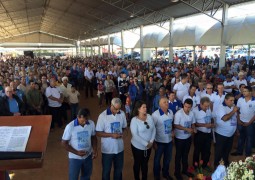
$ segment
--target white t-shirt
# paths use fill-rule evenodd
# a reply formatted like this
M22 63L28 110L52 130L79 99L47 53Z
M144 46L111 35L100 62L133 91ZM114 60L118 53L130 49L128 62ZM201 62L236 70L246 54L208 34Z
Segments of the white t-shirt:
M229 86L233 86L236 84L232 81L229 82L225 81L223 83L224 87ZM230 93L231 93L233 89L224 89L225 92Z
M188 115L185 113L183 109L181 109L175 114L174 123L175 125L179 125L186 128L190 128L193 126L191 125L195 123L195 121L194 116L192 111L190 111ZM187 139L192 135L186 131L175 128L175 137L179 139Z
M219 107L213 110L213 114L217 115L216 116L215 120L216 118L215 124L216 122L215 132L223 136L227 137L231 137L235 133L237 125L237 116L236 112L228 121L223 121L222 118L225 115L230 113L233 109L233 107L229 108L225 103L222 104L218 106Z
M182 84L182 82L178 82L180 83L175 84L173 90L177 92L176 93L177 99L178 99L182 102L183 101L183 97L187 94L188 94L189 89L190 85L189 83Z
M234 82L236 87L239 89L239 87L241 84L245 84L246 87L247 85L247 81L245 79L241 80L237 79L239 80L235 80L235 82Z
M122 129L127 127L127 123L125 114L122 110L120 111L115 115L113 115L110 109L111 108L108 108L99 115L98 120L96 126L96 131L108 133L117 133L121 134L123 133ZM121 138L116 139L109 137L102 137L101 140L101 152L107 154L117 154L123 151L124 150L124 146L123 139Z
M201 94L205 92L206 90L205 89L201 90L200 89L196 89L196 93L195 91L196 96L200 97L201 99Z
M194 108L193 111L194 116L196 124L197 123L206 124L211 123L212 115L210 108L207 109L206 112L201 109L200 106L198 106ZM211 132L211 128L201 127L200 127L195 128L199 131L206 133L210 133Z
M51 107L60 107L62 104L57 101L51 100L49 97L51 96L56 98L60 98L61 96L61 90L57 87L52 87L50 86L46 88L46 90L45 94L48 100L48 105Z
M76 117L76 119L70 122L66 127L64 131L64 133L62 137L63 140L69 141L69 145L73 147L75 149L79 151L82 150L84 150L89 153L88 154L82 157L77 155L70 152L69 153L68 155L70 159L86 159L92 152L91 136L95 136L95 125L93 121L92 120L88 120L88 122L83 127L78 123L78 119Z
M184 101L187 99L191 99L193 102L192 110L194 108L199 104L200 104L200 97L196 95L195 94L192 98L189 94L186 94L183 98L183 102L182 102L184 105Z
M240 114L240 120L243 122L248 122L252 119L255 114L255 99L254 97L250 98L252 99L246 102L246 101L244 97L240 97L237 102L237 107L239 108Z
M155 138L156 132L155 126L152 118L148 113L146 121L149 127L147 130L147 125L141 120L136 117L133 117L131 121L130 128L132 136L131 143L132 145L138 149L143 150L147 150L147 146L149 143L149 142L153 143Z
M80 94L77 90L73 93L74 92L69 92L68 94L69 98L69 102L73 104L75 104L79 102L78 96L80 96Z
M213 103L213 109L215 109L224 102L225 96L227 93L223 92L223 94L221 96L217 93L219 92L214 92L212 95L211 100ZM213 118L215 116L213 113Z
M165 114L159 107L159 109L155 111L152 115L156 130L156 134L155 141L157 142L164 143L168 143L172 141L172 128L173 116L173 112L169 109L167 114Z

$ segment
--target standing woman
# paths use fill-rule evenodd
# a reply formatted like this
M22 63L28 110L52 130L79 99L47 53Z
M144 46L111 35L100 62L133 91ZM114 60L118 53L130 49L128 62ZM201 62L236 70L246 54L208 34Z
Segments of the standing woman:
M140 168L142 172L142 180L147 180L148 167L148 163L150 156L151 152L151 148L155 138L156 132L154 123L152 117L148 114L147 113L146 103L142 101L137 101L133 110L133 115L134 117L132 118L130 127L132 136L131 143L132 152L134 160L133 171L135 180L140 180Z
M113 91L115 87L115 85L113 81L112 79L111 81L111 76L109 75L107 75L107 77L104 83L105 87L105 93L106 105L110 105L111 101L113 97L112 98L113 94Z

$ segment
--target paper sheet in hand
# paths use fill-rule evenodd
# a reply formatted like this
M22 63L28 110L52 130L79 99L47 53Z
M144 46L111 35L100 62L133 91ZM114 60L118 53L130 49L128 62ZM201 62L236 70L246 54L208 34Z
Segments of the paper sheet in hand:
M14 151L25 152L26 147L30 133L31 129L31 126L20 126L16 127L12 126L1 126L0 129L0 151L8 152Z

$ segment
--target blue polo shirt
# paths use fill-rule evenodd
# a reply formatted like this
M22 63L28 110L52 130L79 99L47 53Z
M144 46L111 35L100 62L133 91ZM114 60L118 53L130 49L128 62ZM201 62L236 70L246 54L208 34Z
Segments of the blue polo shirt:
M19 107L18 103L14 98L10 99L8 97L9 108L11 113L15 113L19 112Z
M169 108L167 109L170 109L173 113L174 115L177 111L178 110L182 108L182 105L180 101L176 100L173 101L175 102L170 102L169 100Z

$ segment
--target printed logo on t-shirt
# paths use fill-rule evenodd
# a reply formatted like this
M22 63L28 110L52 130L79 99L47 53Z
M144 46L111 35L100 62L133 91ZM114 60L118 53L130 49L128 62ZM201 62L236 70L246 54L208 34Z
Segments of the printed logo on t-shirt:
M188 121L184 122L184 127L187 128L191 128L191 121ZM186 131L184 131L185 134L190 134Z
M230 120L231 127L232 126L237 126L237 120L236 122L235 118L232 117Z
M78 149L84 149L89 147L89 135L88 131L84 131L80 132L77 132L78 145Z
M205 123L211 123L211 116L206 116L204 119Z
M111 133L121 133L120 128L120 122L115 122L111 123Z
M164 123L165 134L170 134L171 128L171 119L167 119L169 120L165 120Z

